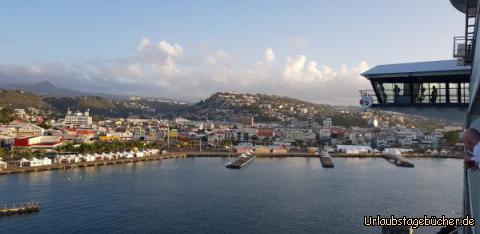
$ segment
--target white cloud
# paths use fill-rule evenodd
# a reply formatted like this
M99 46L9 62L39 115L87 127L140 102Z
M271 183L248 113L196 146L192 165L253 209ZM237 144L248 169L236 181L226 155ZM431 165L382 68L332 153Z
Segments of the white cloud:
M179 45L176 43L172 45L167 42L162 40L158 44L158 48L162 51L171 56L180 56L183 52L183 48Z
M295 82L305 82L324 81L333 78L336 74L331 68L327 66L323 66L321 70L317 68L317 62L311 60L307 62L306 55L299 55L294 57L288 57L284 70L283 74L285 80Z
M139 43L138 47L137 47L139 51L141 51L145 49L151 45L151 43L150 39L146 38L142 38L140 42Z
M206 63L210 65L223 64L230 61L231 60L231 56L229 54L222 50L218 50L214 53L210 53L206 55L204 60L205 62Z
M223 50L188 50L174 42L161 41L155 44L149 38L142 38L138 46L138 51L129 57L112 60L95 60L69 65L58 63L51 64L47 63L28 66L14 65L0 65L0 81L5 82L38 82L44 80L48 80L61 87L72 88L87 91L107 92L132 95L137 94L152 96L160 96L197 101L208 96L217 91L234 90L244 92L278 94L320 103L343 104L357 105L358 101L358 89L369 88L369 82L359 74L369 68L367 62L362 62L355 66L341 66L337 69L326 65L321 65L304 54L289 57L282 63L277 59L273 49L267 48L264 52L264 60L255 63L242 62Z
M267 63L271 63L275 62L275 55L272 48L267 48L264 55L265 59L265 60Z
M161 63L158 63L152 64L152 69L156 72L162 73L165 75L172 75L180 72L180 71L176 64L175 60L171 57L167 57L167 59Z
M138 78L142 76L143 74L143 69L141 64L139 63L135 63L127 66L127 69L131 76Z

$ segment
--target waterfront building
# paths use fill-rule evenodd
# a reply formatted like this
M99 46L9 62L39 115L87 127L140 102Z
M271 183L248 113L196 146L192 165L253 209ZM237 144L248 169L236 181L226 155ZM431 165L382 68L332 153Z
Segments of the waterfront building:
M371 146L359 145L337 145L336 148L337 151L343 153L350 154L354 154L369 153L373 152L373 150Z
M62 145L63 141L63 138L58 136L31 136L33 137L28 137L16 138L14 143L15 147L26 147L34 149L52 149Z

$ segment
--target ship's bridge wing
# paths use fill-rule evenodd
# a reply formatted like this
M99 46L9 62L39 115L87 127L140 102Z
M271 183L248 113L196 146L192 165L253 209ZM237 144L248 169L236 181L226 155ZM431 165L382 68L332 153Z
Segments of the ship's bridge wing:
M375 67L361 74L371 81L373 90L361 90L362 99L367 95L373 99L372 107L375 108L408 113L418 114L433 117L441 117L454 120L463 120L465 111L467 109L469 101L469 79L471 71L471 66L457 65L457 60L444 60L440 61L435 61L397 64L381 65Z

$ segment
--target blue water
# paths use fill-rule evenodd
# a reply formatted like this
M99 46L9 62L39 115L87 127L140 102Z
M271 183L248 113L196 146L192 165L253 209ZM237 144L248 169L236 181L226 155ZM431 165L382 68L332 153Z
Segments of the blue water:
M364 215L385 215L412 216L435 215L460 216L462 196L462 161L453 159L411 159L416 168L399 168L382 159L334 159L335 169L324 169L317 158L284 158L280 159L258 158L242 170L226 169L224 158L189 158L91 168L51 171L0 176L0 204L34 200L40 201L42 208L40 213L0 218L0 233L205 233L380 233L380 228L363 227ZM429 233L433 230L420 229L417 233Z

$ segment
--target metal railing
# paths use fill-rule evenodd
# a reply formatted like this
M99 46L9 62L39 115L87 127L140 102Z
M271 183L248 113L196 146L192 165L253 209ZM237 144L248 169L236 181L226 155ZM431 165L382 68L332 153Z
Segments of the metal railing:
M374 91L375 90L359 90L360 94L362 98L367 96L372 98L373 103L371 104L379 104L378 99Z
M401 90L385 89L378 92L378 97L374 90L361 90L359 91L362 98L366 96L370 96L373 100L373 104L468 104L470 100L468 85L463 87L456 87L448 88L442 87L436 88L436 95L432 93L433 89L427 88L423 93L419 90L415 90L411 93L409 89L405 90L399 89Z
M473 35L469 35L467 36L455 36L453 39L453 57L462 59L465 61L471 61L473 58Z

